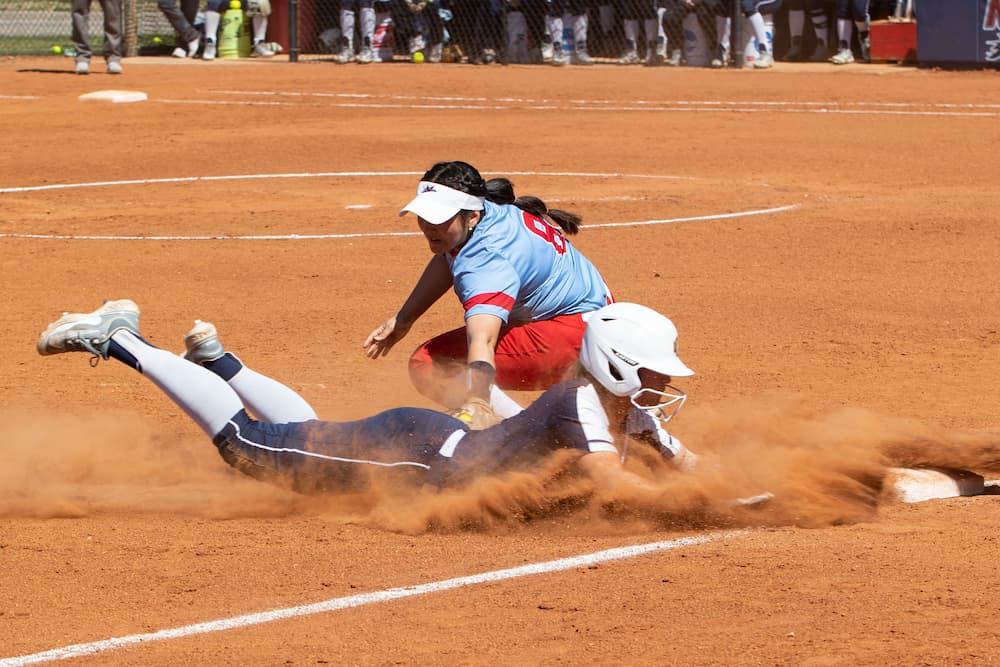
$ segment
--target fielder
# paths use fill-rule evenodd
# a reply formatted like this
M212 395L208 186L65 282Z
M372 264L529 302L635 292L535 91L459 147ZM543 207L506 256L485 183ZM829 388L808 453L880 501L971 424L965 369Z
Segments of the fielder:
M440 162L425 173L417 187L417 195L399 214L413 213L433 255L403 306L374 330L362 344L368 357L376 359L384 355L406 335L413 323L451 287L465 309L465 326L437 336L421 344L409 359L410 378L419 392L451 410L462 409L477 427L517 412L521 408L501 390L542 390L557 382L576 361L585 325L584 316L614 300L598 270L565 237L577 231L581 218L569 212L549 209L535 196L515 199L511 182L504 178L487 181L467 162Z
M686 394L669 384L672 378L694 375L676 354L677 331L670 320L645 306L616 302L591 314L573 377L548 389L529 407L492 428L472 432L463 421L433 410L401 407L353 422L319 421L312 407L290 388L258 373L223 348L213 325L199 321L186 337L184 358L151 345L139 332L139 307L128 299L108 302L91 313L70 313L49 325L36 342L41 356L76 351L127 364L154 383L208 435L228 464L252 477L303 493L357 489L375 480L401 487L429 490L465 484L480 475L530 467L557 449L578 451L577 467L603 489L631 488L656 493L656 483L623 467L628 436L653 446L667 462L685 471L694 466L697 458L664 428L684 403Z

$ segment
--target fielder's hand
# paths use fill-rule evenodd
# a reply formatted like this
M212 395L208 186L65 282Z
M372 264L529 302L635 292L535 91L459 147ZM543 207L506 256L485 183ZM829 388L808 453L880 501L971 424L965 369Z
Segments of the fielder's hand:
M456 411L452 414L457 418L467 423L472 430L482 430L500 423L501 418L497 416L487 401L477 398L470 398Z
M363 344L366 356L372 359L376 359L381 356L385 356L394 345L405 336L410 327L398 324L396 317L391 317L369 334Z

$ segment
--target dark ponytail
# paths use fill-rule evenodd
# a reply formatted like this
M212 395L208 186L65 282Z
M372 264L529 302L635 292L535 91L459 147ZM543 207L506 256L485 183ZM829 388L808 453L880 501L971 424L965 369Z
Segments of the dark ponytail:
M573 235L578 232L582 221L582 217L574 213L558 209L548 209L544 201L537 197L530 195L515 197L513 183L508 179L503 177L491 178L486 182L487 198L491 202L499 204L512 204L529 213L556 223L567 235Z

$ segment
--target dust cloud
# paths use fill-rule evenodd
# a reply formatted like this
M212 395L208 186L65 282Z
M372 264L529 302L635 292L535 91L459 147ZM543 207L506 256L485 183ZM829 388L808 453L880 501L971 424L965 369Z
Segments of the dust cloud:
M677 433L701 458L694 472L679 473L665 465L649 448L633 443L625 465L655 481L655 491L598 490L576 471L574 452L560 451L530 470L481 479L467 488L420 495L413 487L390 487L375 481L362 492L304 496L244 477L224 463L206 437L155 432L139 417L125 413L78 417L45 414L5 414L0 425L0 516L25 518L80 517L102 512L167 513L219 519L319 514L339 521L412 534L466 530L504 532L558 520L570 521L577 531L607 534L621 531L787 525L817 527L873 520L881 504L896 502L886 483L887 467L950 467L972 470L981 474L1000 473L1000 433L951 431L858 408L819 410L800 398L774 395L687 408L677 422ZM766 492L771 498L758 504L743 502Z

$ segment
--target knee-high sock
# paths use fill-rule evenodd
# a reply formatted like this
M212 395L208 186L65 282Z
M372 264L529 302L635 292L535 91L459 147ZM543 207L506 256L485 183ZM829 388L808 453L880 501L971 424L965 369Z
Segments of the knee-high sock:
M817 44L825 46L828 40L828 17L825 11L821 9L809 11L810 17L816 37Z
M840 49L849 49L852 36L853 22L849 19L838 19L837 23L839 46Z
M657 16L655 20L655 26L651 26L649 18L644 21L644 27L646 31L646 36L647 42L654 39L649 31L650 27L655 27L657 44L661 44L665 46L668 40L668 36L665 29L663 20L666 13L666 7L660 7L656 9ZM664 50L660 55L666 55Z
M549 16L547 19L547 25L554 49L557 52L562 51L564 42L563 37L564 24L562 16Z
M767 33L766 28L762 14L760 12L756 12L748 17L756 38L759 52L763 53L768 51L767 44Z
M209 437L214 437L243 406L236 392L223 380L211 372L172 353L152 346L125 330L121 330L112 335L112 340L123 348L136 359L139 372L149 379L198 424Z
M317 415L309 403L293 390L281 383L249 368L233 355L228 355L239 364L240 368L236 373L227 379L228 384L237 394L242 402L258 418L266 422L277 423L299 422L317 419Z
M376 25L376 10L372 7L360 7L360 31L362 39L362 47L371 48Z
M263 15L256 15L252 17L253 37L254 43L266 40L266 32L268 24L268 17Z
M589 23L588 14L584 13L573 16L572 25L574 36L574 45L576 50L586 52L587 50L588 28Z
M715 20L716 24L716 31L718 46L725 52L729 51L730 45L731 20L729 17L721 16L717 16Z
M340 22L342 34L342 39L347 48L353 51L354 47L355 19L355 12L352 10L340 10Z
M788 10L788 18L789 32L792 39L801 39L804 31L805 21L805 10Z
M636 19L624 19L624 31L629 50L635 50L638 42L639 26L639 21Z
M205 16L204 27L206 38L214 40L217 40L217 34L221 19L221 14L215 11L205 10Z
M658 47L660 43L660 32L663 32L664 37L666 34L662 28L662 24L655 19L643 19L643 30L647 46L652 45L654 49Z

